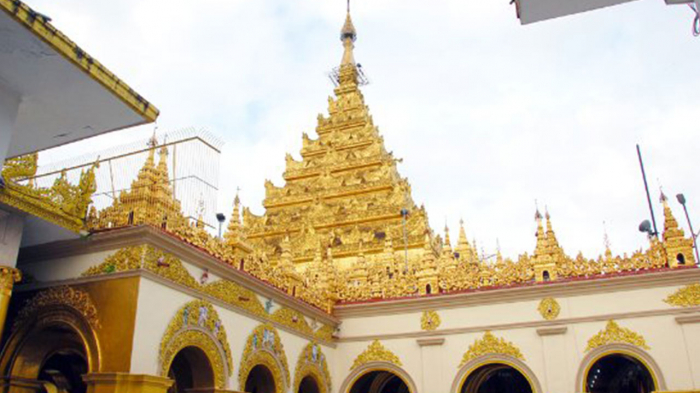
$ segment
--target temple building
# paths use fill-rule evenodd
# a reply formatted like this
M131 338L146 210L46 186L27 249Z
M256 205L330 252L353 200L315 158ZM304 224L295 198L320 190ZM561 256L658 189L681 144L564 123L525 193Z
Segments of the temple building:
M86 184L75 208L84 214L77 222L81 236L58 239L36 235L34 241L20 249L17 266L23 278L14 286L2 340L0 391L28 393L197 393L212 392L285 393L605 393L700 392L700 274L694 252L694 239L680 227L667 198L662 194L663 232L650 235L647 249L617 256L609 249L596 258L566 254L556 235L554 215L537 210L534 215L532 249L513 259L497 255L494 261L484 260L468 240L462 223L455 242L430 228L426 208L412 200L410 183L397 172L397 159L388 152L361 93L365 77L353 54L357 33L348 10L340 36L343 51L340 65L332 73L336 85L325 115L319 115L315 136L304 135L300 162L287 155L284 186L265 181L264 215L254 215L236 195L226 229L216 236L202 213L190 214L173 169L176 144L156 135L140 148L138 169L128 175L128 187L106 191L108 204L97 201L99 160L78 178ZM3 172L35 166L35 158L21 156L7 160ZM6 176L14 187L37 188L33 170L20 177ZM68 175L59 176L56 185L67 189Z

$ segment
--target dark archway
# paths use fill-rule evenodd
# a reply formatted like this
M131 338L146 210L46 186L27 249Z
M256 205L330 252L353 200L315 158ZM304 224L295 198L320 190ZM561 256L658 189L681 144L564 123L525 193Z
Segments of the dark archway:
M586 376L586 391L590 393L650 393L656 390L655 382L650 372L645 365L638 360L631 356L620 354L611 354L598 359L590 368Z
M246 380L245 387L245 392L250 393L276 393L276 388L272 372L264 365L259 364L251 369Z
M493 363L484 365L472 371L466 379L460 391L462 393L533 393L532 386L525 376L519 371L509 365L498 363Z
M168 372L168 377L175 381L168 391L170 393L185 393L190 389L200 389L213 388L215 385L214 372L206 353L199 348L192 346L181 349L173 359Z
M299 386L299 389L297 393L320 393L319 385L314 377L310 375L306 375L302 380Z
M387 371L372 371L363 375L354 382L349 392L352 393L408 393L410 392L408 387L402 378L391 372Z
M59 392L80 393L85 393L87 388L81 377L88 372L88 366L83 352L70 349L64 349L58 351L47 357L39 372L38 380L49 382L57 387Z

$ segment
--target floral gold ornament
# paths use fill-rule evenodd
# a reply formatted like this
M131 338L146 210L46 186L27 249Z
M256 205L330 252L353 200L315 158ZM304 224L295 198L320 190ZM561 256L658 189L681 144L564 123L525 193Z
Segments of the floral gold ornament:
M435 330L440 326L441 322L440 316L433 310L431 310L422 312L421 321L421 329L425 331L431 331Z
M238 377L239 381L239 390L244 391L246 381L251 370L257 365L263 365L267 367L272 374L275 384L276 393L287 392L290 381L290 374L286 354L277 330L271 324L264 324L256 327L247 339L241 360Z
M161 340L159 356L161 376L167 376L173 360L180 350L193 345L204 352L211 363L214 370L216 387L220 389L225 388L226 381L233 371L233 365L227 336L221 320L213 306L208 302L201 300L196 300L188 303L178 310L175 317L171 320Z
M695 283L697 284L692 284L679 289L674 293L668 296L665 300L665 302L671 305L679 307L687 307L700 306L700 283Z
M297 392L304 377L311 376L315 379L318 384L319 389L319 393L330 393L332 388L330 372L327 363L325 355L322 351L321 346L316 343L310 343L305 346L298 358L295 373L294 391Z
M41 310L60 307L67 307L79 313L89 324L94 329L99 329L101 325L98 316L97 309L88 293L76 288L65 286L60 286L44 290L39 292L26 303L17 316L13 325L13 331L38 314Z
M476 340L468 349L464 354L459 367L460 368L470 361L484 355L491 354L497 354L509 356L520 360L524 360L521 350L512 343L502 338L495 337L490 331L486 331L481 339Z
M587 344L586 351L588 351L604 345L616 343L626 343L645 349L650 349L643 336L627 328L620 327L613 319L607 322L606 328L589 339Z
M403 366L398 356L383 346L379 340L374 340L354 361L351 370L355 369L365 364L372 362L386 362L394 364L398 366Z
M559 315L561 310L559 303L553 298L545 298L539 303L538 310L544 319L548 320L552 320L556 319Z

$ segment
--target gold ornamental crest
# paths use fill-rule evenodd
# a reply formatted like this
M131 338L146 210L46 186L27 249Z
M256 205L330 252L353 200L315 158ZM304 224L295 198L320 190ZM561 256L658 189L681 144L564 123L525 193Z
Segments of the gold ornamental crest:
M553 298L545 298L539 303L538 310L544 319L549 320L553 320L557 318L560 314L561 308L558 302Z
M437 329L441 325L441 320L438 314L433 310L429 310L423 312L421 319L421 329L425 331L432 331Z

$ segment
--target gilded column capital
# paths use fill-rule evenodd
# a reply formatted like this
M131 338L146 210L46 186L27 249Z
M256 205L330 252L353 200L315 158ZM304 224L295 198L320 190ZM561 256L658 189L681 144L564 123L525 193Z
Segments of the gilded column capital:
M9 296L15 283L20 281L22 276L19 269L7 266L0 266L0 290L2 290L2 293Z

